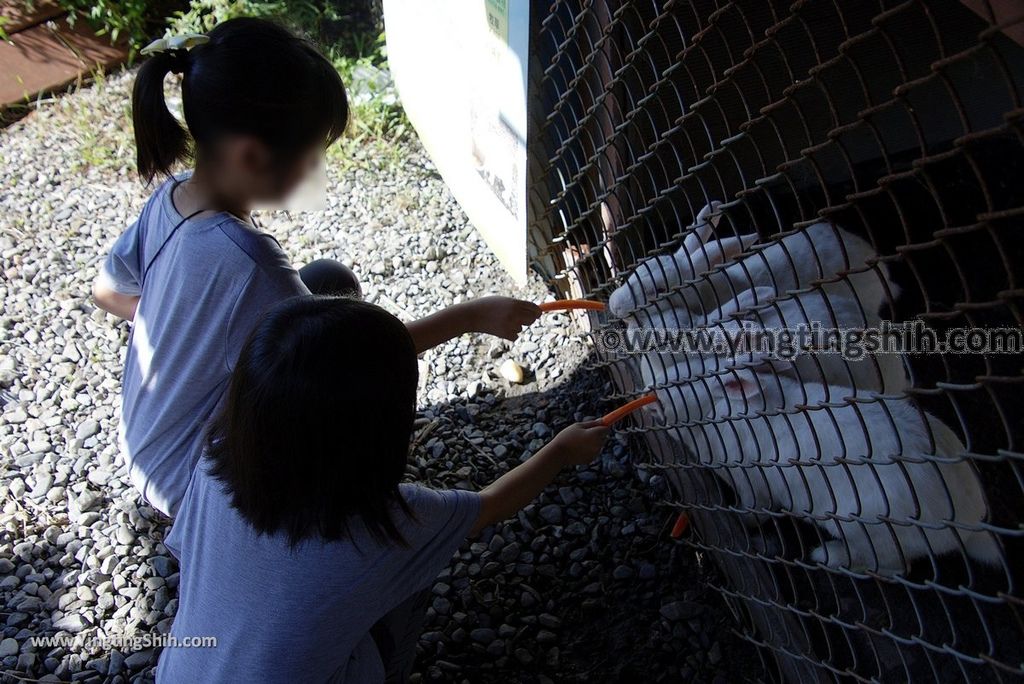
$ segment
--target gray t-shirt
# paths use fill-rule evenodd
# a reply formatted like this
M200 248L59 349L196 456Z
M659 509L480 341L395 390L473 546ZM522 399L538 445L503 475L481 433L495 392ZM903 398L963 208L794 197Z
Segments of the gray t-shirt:
M176 512L202 448L204 426L221 401L240 349L260 314L274 304L289 297L309 293L275 239L228 214L202 215L177 226L183 219L171 201L172 180L161 185L146 204L138 220L119 237L101 268L99 282L124 295L141 295L127 351L122 382L122 416L119 431L120 449L134 484L152 506L173 517Z
M231 505L222 483L209 474L210 459L204 458L198 464L181 509L165 543L180 560L179 604L171 632L171 644L161 652L157 674L158 682L344 682L370 684L383 681L383 666L369 631L371 626L411 595L430 586L468 534L479 513L479 494L465 491L436 491L415 485L401 485L401 493L415 515L413 520L396 511L395 520L407 546L376 542L358 519L350 522L350 539L332 542L307 540L291 549L284 534L258 535ZM205 637L215 637L216 647L186 649L183 645Z

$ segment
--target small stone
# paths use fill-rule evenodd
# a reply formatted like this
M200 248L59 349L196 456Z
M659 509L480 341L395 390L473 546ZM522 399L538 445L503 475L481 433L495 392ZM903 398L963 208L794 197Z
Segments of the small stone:
M48 453L51 448L50 442L44 439L39 440L34 440L29 442L27 445L31 454L41 454Z
M556 616L546 613L544 613L538 616L538 620L542 626L552 629L558 629L561 625L561 620Z
M169 558L165 556L156 556L149 560L151 565L158 576L166 578L176 571L174 562Z
M572 487L564 486L558 489L560 499L566 505L570 505L577 501L578 497Z
M680 600L671 602L663 605L660 609L661 616L667 620L672 621L680 621L692 618L700 614L703 609L703 605L693 602Z
M470 638L476 642L484 645L488 645L497 639L497 635L495 629L485 628L475 628L470 633Z
M498 558L505 564L512 563L518 559L521 549L519 543L514 542L505 546L501 551Z
M540 517L546 522L550 524L561 524L563 517L562 509L557 504L549 504L542 507L539 512Z
M37 477L34 484L30 495L34 498L39 498L45 496L53 485L53 477L48 473L43 473Z
M133 652L124 659L124 665L130 670L135 670L140 669L148 664L152 660L153 654L153 650L145 650Z
M524 380L525 375L523 367L512 359L508 359L500 365L499 372L510 384L521 384Z
M53 627L59 631L66 631L72 633L77 633L89 626L82 616L75 613L71 613L61 618L53 623Z
M550 631L546 630L540 630L537 635L536 639L538 643L546 644L549 643L555 643L558 639L557 635Z
M0 657L12 656L17 654L19 650L19 643L13 638L4 638L0 643Z
M104 658L98 658L86 662L85 667L105 675L109 666L108 660Z
M76 438L84 440L95 435L101 430L98 422L94 420L87 420L79 425L76 431Z
M552 431L550 427L546 424L541 422L537 422L533 424L532 429L533 434L539 438L544 438L550 435Z
M107 674L112 675L117 674L123 667L125 659L124 655L119 650L111 650L107 670Z
M35 666L37 657L35 653L27 652L28 653L23 653L18 656L17 667L20 671L27 672L33 670ZM39 679L40 683L45 679Z
M618 565L613 572L613 577L617 580L623 580L632 578L635 574L633 569L631 567L624 565Z

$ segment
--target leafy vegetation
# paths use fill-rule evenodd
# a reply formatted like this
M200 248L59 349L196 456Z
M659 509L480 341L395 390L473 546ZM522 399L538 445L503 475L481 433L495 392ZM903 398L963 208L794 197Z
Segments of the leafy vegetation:
M331 160L344 166L389 165L398 161L408 126L389 75L378 1L372 0L183 0L58 0L76 19L84 19L113 41L123 40L130 46L133 56L151 39L162 35L209 31L220 22L239 16L259 16L280 22L316 43L338 69L349 91L352 116L347 135L331 149Z

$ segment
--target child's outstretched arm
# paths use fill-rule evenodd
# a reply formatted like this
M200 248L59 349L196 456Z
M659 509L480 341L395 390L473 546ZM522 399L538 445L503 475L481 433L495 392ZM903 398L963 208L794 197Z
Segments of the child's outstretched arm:
M97 280L93 286L93 299L97 306L107 312L126 320L133 321L140 297L136 295L128 295L120 293Z
M418 354L465 333L476 332L490 334L514 341L524 326L529 325L540 317L541 311L536 304L508 297L492 296L461 303L407 324L407 328L414 342Z
M564 467L571 465L582 465L593 461L601 451L610 431L599 420L575 424L563 430L550 442L525 462L505 474L480 492L481 506L479 516L471 531L471 535L477 534L484 528L496 522L510 518L539 495Z

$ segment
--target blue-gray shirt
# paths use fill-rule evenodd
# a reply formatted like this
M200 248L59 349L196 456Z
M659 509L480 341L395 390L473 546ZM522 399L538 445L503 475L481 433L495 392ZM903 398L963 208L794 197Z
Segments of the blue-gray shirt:
M180 560L179 604L171 632L172 644L161 651L156 680L170 684L200 682L344 682L366 684L384 681L381 659L369 632L371 626L411 595L430 586L468 534L479 513L479 494L465 491L436 491L415 485L401 485L401 493L416 517L409 519L395 508L395 521L407 545L403 546L376 541L357 518L350 521L350 539L331 542L307 540L291 549L284 534L259 535L231 506L223 484L209 474L210 459L204 458L198 464L182 506L165 543ZM208 636L216 639L216 647L184 647Z
M122 412L119 434L120 448L134 484L152 506L171 516L175 515L201 452L205 423L218 406L243 343L261 313L274 304L292 296L309 293L275 239L226 213L204 214L180 224L182 220L171 199L173 180L161 185L146 204L138 220L119 237L102 267L99 282L124 295L141 295L127 351L122 382Z

